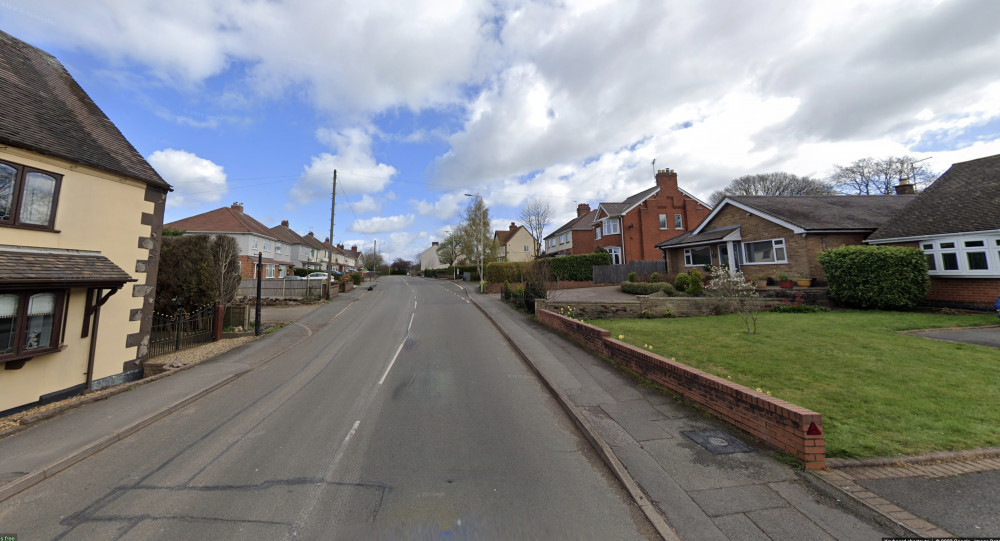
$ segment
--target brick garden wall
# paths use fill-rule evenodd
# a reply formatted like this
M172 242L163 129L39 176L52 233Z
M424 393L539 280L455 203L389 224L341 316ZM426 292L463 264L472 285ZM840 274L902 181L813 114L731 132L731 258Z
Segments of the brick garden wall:
M608 331L568 318L547 310L537 310L538 321L566 335L585 347L633 370L715 413L724 420L751 434L772 446L792 454L802 461L807 469L825 469L825 442L822 430L822 419L820 414L764 394L611 338Z

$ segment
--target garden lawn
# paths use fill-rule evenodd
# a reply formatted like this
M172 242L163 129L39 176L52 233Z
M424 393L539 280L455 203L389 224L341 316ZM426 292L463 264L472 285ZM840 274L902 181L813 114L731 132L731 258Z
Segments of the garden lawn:
M742 320L737 315L662 319L620 319L588 321L639 347L652 346L653 352L812 410L823 415L827 457L892 457L944 450L974 449L1000 445L1000 349L935 340L897 331L919 329L998 324L995 315L948 315L902 312L838 311L815 313L761 313L756 336L747 334Z

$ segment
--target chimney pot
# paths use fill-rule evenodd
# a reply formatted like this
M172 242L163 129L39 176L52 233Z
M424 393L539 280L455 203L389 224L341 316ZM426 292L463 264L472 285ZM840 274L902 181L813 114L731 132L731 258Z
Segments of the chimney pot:
M590 212L591 210L589 203L582 203L578 204L577 211L577 217L581 217Z
M897 186L894 187L896 195L909 195L915 193L915 189L914 185L910 183L908 178L902 178Z
M289 227L289 221L287 220L282 220L281 223L281 225L285 227Z
M432 248L433 246L437 246L440 244L436 241L433 241L432 244Z
M243 213L244 209L243 204L238 202L234 202L231 208L241 213Z
M511 222L509 228L510 231L514 231L518 228L517 227L514 222Z
M655 176L657 186L662 190L669 190L674 191L678 189L678 184L676 172L668 168L667 169L659 170Z

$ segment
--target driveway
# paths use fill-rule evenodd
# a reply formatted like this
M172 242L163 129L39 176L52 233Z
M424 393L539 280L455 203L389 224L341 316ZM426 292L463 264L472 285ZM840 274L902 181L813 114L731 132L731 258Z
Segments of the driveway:
M914 331L912 333L924 337L947 341L957 342L980 345L990 347L1000 348L1000 325L996 326L969 328L958 328Z
M559 290L553 290L548 292L548 300L562 302L638 302L635 295L631 294L623 293L618 285L612 285L610 286L597 286L593 287Z

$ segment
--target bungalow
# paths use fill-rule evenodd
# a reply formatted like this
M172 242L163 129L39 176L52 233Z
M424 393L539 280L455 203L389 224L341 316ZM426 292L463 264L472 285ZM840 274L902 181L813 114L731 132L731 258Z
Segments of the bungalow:
M234 237L240 249L241 277L245 279L257 278L258 254L261 254L264 273L264 278L282 278L291 273L295 264L291 259L290 252L278 237L267 227L252 217L244 213L244 206L240 203L234 203L229 207L224 207L166 224L164 227L192 234L206 234L211 235L222 234Z
M498 262L520 262L531 261L534 257L535 237L523 226L518 226L512 221L507 231L503 230L495 231L494 240L498 248L497 257Z
M656 186L633 195L621 202L601 203L593 219L592 226L594 246L603 248L611 255L613 264L622 264L631 261L658 260L662 255L656 248L657 244L680 235L698 225L710 212L710 207L689 193L679 188L676 171L665 169L655 173Z
M916 197L915 201L890 219L866 240L871 244L893 244L919 247L926 254L931 282L928 302L939 305L990 309L1000 294L1000 154L989 157L953 164L943 175Z
M4 110L0 130L0 415L83 392L141 378L143 361L147 360L165 200L171 189L76 82L55 57L0 31L0 109Z
M792 277L813 277L821 284L826 280L816 257L820 251L845 245L858 245L917 197L913 195L880 196L730 196L719 203L702 223L691 231L655 245L661 250L668 269L667 277L670 281L679 273L710 265L723 266L742 271L750 278L771 277L784 273Z

